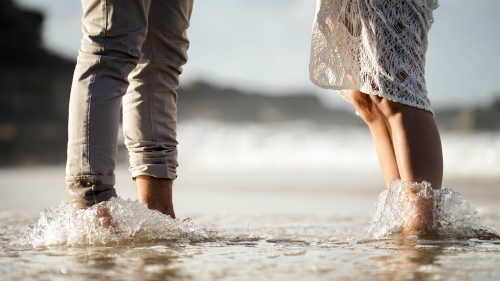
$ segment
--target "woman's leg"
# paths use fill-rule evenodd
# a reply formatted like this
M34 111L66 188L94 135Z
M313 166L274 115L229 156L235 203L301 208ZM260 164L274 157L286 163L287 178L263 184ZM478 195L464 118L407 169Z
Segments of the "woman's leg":
M353 90L349 94L349 99L361 117L369 127L375 142L377 154L387 184L395 177L407 182L419 182L426 181L430 183L434 189L441 189L443 173L443 164L441 143L438 129L431 113L423 110L391 101L387 99Z
M388 121L388 125L391 131L393 145L399 172L402 180L408 183L428 181L433 189L440 189L442 185L443 169L442 147L438 130L432 114L426 111L391 101L385 98L370 96L382 114ZM408 212L403 233L405 235L413 235L435 237L433 213L434 209L434 198L423 194L432 194L426 185L422 184L411 188L405 188L405 202Z
M400 178L400 175L393 145L390 128L379 111L376 105L368 95L356 90L349 91L348 97L360 116L369 127L374 141L377 154L387 188L389 188L390 182L395 178Z
M434 189L441 189L443 169L442 151L439 133L432 114L426 111L400 104L378 96L368 95L358 91L351 91L349 95L350 100L362 118L368 125L374 139L380 164L387 184L394 178L399 178L405 182L409 183L426 181L430 183ZM427 186L423 185L409 186L405 190L405 204L410 214L406 220L404 230L404 235L416 234L420 236L434 236L433 224L434 198L422 194L432 194L425 190Z
M370 97L388 124L388 128L391 133L393 146L399 173L401 180L408 182L419 182L426 181L430 183L434 189L440 189L442 184L443 172L443 160L440 136L433 116L430 112L388 100L388 99L370 95Z

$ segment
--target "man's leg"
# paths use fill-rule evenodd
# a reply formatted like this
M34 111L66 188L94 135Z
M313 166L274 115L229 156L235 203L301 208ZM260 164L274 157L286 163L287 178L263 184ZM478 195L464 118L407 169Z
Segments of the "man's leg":
M173 205L172 192L172 180L164 178L157 178L150 176L137 176L135 179L137 187L138 201L142 203L146 203L148 206L148 208L160 211L161 213L169 215L173 218L175 218L175 213Z
M84 34L75 70L71 92L69 114L69 135L66 174L67 191L70 204L76 208L85 208L116 196L114 170L115 166L121 99L128 85L127 76L134 69L141 54L140 50L147 31L147 21L148 1L140 0L117 1L113 0L82 0L83 14L82 30Z
M142 59L129 77L130 85L123 101L123 124L125 140L130 156L130 169L132 176L136 181L140 203L147 203L149 208L158 210L171 216L175 217L172 201L172 180L176 179L177 157L176 126L177 122L176 90L179 84L179 76L182 71L182 67L187 61L187 51L189 44L186 33L192 9L192 0L158 0L151 2L148 34L142 49Z

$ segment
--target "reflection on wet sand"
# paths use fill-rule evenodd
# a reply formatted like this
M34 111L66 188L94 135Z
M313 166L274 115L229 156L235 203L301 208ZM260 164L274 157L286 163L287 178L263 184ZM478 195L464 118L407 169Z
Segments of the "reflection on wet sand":
M375 257L378 269L381 274L381 280L393 281L394 280L439 280L439 272L433 269L439 256L443 254L443 246L427 246L424 244L420 244L416 245L416 241L404 239L403 240L397 241L391 250L390 254L386 254Z
M463 239L459 240L359 239L355 233L363 234L362 230L366 225L368 217L349 216L345 217L333 214L301 215L228 215L213 215L195 216L193 220L210 234L210 240L193 242L181 237L176 240L148 239L141 235L139 239L129 239L108 244L43 246L36 247L14 245L10 243L25 233L25 225L35 218L26 219L16 216L0 217L0 272L3 281L28 280L231 280L332 280L493 280L500 275L499 263L500 240ZM498 221L498 215L492 215L487 222Z
M112 280L191 280L192 276L182 269L179 265L181 259L184 255L183 250L179 245L174 243L148 244L141 245L117 245L106 247L89 247L71 248L68 255L73 259L61 268L61 273L69 276L74 275L80 276L89 280L97 278L108 278ZM63 255L68 254L66 249L57 247L53 249L54 252Z

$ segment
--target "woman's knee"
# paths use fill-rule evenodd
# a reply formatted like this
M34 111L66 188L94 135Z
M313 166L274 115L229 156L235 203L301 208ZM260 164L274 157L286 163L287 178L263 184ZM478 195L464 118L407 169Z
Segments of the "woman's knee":
M402 104L394 101L389 100L388 98L372 95L370 95L371 100L374 105L378 110L378 111L384 118L388 119L397 115L405 111L405 107L409 107L407 106Z
M410 118L430 114L431 117L433 115L428 111L411 106L396 102L383 97L375 96L370 96L374 105L377 109L381 116L387 120L389 120L395 117L401 117L405 116L405 118Z
M369 124L381 117L377 109L376 110L376 105L371 98L372 95L366 94L356 90L349 91L349 100L356 110L358 114L365 122L365 123Z

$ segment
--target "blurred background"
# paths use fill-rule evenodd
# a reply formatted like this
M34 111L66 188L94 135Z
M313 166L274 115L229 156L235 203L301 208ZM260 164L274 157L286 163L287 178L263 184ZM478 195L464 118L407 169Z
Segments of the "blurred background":
M356 192L356 187L371 188L373 195L384 188L374 149L368 130L347 103L335 92L314 87L308 77L310 38L316 3L312 0L196 0L189 35L191 42L189 61L184 70L179 91L179 138L180 162L178 186L232 186L280 190L287 189L328 190L335 186L336 191ZM8 186L19 184L19 177L29 180L24 169L29 169L35 180L37 171L51 176L38 184L64 187L64 165L66 151L68 102L73 70L82 34L80 30L81 12L80 0L1 0L0 5L0 87L0 192L4 198L8 197ZM442 135L445 158L445 187L488 187L488 194L495 200L499 198L500 172L500 19L500 0L440 0L440 7L435 12L435 21L430 34L426 73L429 94ZM122 143L118 162L126 168L127 155ZM15 207L6 198L0 211Z

